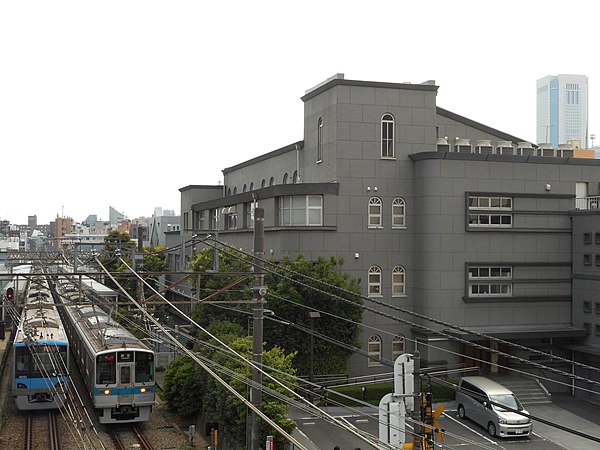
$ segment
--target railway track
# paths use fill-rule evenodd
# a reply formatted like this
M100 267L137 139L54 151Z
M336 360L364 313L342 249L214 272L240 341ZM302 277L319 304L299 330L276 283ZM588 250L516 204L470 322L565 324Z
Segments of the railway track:
M110 431L112 440L118 450L127 450L136 447L145 450L153 450L153 448L141 429L137 424L129 424L127 425L114 425L110 426Z
M40 412L29 412L26 417L24 439L24 450L60 450L60 443L58 430L57 415L55 410Z

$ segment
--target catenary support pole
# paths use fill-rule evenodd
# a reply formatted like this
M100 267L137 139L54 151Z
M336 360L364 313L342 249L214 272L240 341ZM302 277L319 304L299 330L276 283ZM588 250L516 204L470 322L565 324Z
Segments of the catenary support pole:
M254 250L255 262L254 269L253 322L253 361L255 365L252 370L252 377L253 383L250 392L250 402L258 408L261 408L262 398L262 383L263 379L261 371L257 370L257 367L262 369L263 355L263 318L266 289L264 285L264 273L263 269L260 265L264 255L264 208L255 208L254 213ZM258 424L258 418L256 413L252 412L250 425L251 443L250 450L260 450Z

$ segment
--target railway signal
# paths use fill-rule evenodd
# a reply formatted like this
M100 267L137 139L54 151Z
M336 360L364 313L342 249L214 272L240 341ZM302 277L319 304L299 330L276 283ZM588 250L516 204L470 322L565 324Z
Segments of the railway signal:
M6 296L7 300L13 300L14 295L14 291L13 287L8 287L6 292Z

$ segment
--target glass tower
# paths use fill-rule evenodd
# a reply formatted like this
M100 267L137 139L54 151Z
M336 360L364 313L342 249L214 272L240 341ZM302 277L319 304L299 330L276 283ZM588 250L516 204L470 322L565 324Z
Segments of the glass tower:
M570 141L579 141L578 148L588 149L588 76L580 75L560 74L556 76L547 76L537 80L537 121L536 138L538 143L551 143L555 149L560 144L566 144Z

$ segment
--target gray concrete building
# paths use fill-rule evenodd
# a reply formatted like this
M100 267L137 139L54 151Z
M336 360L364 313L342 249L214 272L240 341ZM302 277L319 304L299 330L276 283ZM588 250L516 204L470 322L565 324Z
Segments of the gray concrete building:
M586 361L600 345L600 304L595 292L600 279L600 222L597 208L600 174L600 161L574 158L571 150L542 147L436 106L437 87L433 81L417 84L346 80L339 74L304 94L304 139L223 170L223 186L188 186L181 189L182 230L179 236L170 236L169 247L192 240L192 235L219 232L220 239L251 252L253 243L253 209L257 203L265 212L265 253L275 259L302 252L308 259L332 255L345 259L344 270L361 279L363 295L377 301L364 303L408 322L402 322L370 312L363 313L363 323L379 330L362 329L362 349L392 361L402 350L413 351L416 339L425 366L484 365L488 361L509 365L515 363L463 343L468 340L539 361L539 355L511 348L448 327L441 321L557 354ZM373 375L390 369L357 354L350 359L351 375ZM190 245L168 256L172 270L181 269L193 251ZM380 303L390 304L421 314L422 318L388 309ZM448 335L460 337L463 341L452 340Z

